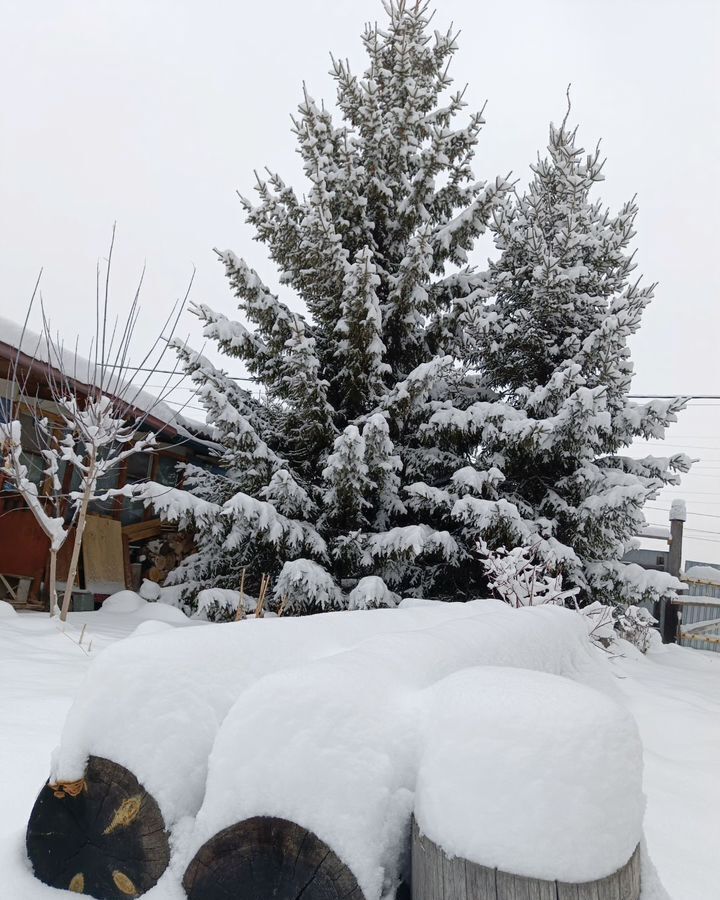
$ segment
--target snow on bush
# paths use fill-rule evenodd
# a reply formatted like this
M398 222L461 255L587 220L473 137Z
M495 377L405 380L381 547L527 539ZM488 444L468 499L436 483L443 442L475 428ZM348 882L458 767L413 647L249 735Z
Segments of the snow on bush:
M340 614L366 617L428 614L427 627L376 635L341 653L284 669L259 680L242 692L219 730L209 761L206 795L187 851L191 853L223 828L256 815L283 817L311 830L330 846L353 871L367 900L375 900L397 884L412 809L418 758L423 744L423 728L435 726L423 711L427 700L424 689L464 667L482 665L530 668L565 676L612 691L605 673L588 643L582 621L570 611L546 606L513 610L495 601L476 601L443 622L435 612L446 604L430 604L412 609Z
M360 579L357 585L350 593L348 597L348 609L365 609L381 607L395 607L399 601L398 595L389 590L382 578L375 576L367 576Z
M449 854L527 877L578 883L603 878L623 867L641 839L644 802L642 791L642 748L635 720L619 703L597 691L553 675L516 669L484 667L454 673L429 691L426 742L419 767L415 811L420 830Z
M298 559L284 563L275 585L274 596L278 604L283 604L288 611L301 610L305 608L324 610L343 607L342 594L335 584L331 575L323 567L308 559Z
M647 651L656 635L653 628L657 621L646 608L630 605L623 609L615 609L615 629L618 636L630 642L643 653Z
M562 575L557 572L557 562L547 557L543 558L539 555L538 545L531 547L521 546L508 550L503 546L491 552L484 541L480 541L478 547L490 588L504 601L515 608L549 603L563 605L578 593L578 588L563 590Z
M596 601L579 608L575 600L578 589L563 590L562 575L553 573L557 565L549 559L540 558L536 547L518 547L509 551L504 548L490 552L482 540L478 546L491 589L505 602L515 608L549 603L574 608L584 619L590 640L598 646L607 647L617 637L628 641L645 654L652 640L652 627L657 621L645 608L629 604L609 605ZM630 580L639 585L646 583L647 579L639 578L630 566Z
M0 599L0 618L5 617L13 616L17 614L17 613L13 606L8 602Z
M595 601L579 611L585 622L590 640L598 646L605 647L612 641L615 635L615 624L613 612L613 607Z
M197 607L191 617L216 622L228 621L235 618L240 602L240 591L220 588L208 588L197 593ZM245 595L243 605L246 612L254 611L256 604L256 599Z
M118 643L104 650L93 662L66 719L59 746L53 757L52 778L69 781L82 777L88 755L104 756L130 769L157 800L168 825L197 811L203 798L208 757L221 721L236 698L263 675L350 647L370 635L418 628L491 608L497 604L436 604L418 609L338 612L300 618L253 619L209 627L195 626L176 608L162 603L147 603L131 592L108 599L108 617L118 604L142 604L141 615L170 617L189 626Z

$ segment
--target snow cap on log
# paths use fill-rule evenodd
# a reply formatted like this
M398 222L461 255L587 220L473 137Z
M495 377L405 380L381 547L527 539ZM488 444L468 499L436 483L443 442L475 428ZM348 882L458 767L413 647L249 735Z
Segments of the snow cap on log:
M592 881L611 875L627 864L641 838L644 803L642 788L642 750L637 727L629 712L605 694L556 675L508 668L484 667L460 671L434 686L430 729L418 773L415 813L420 831L448 855L516 875L572 883Z
M418 763L426 737L437 726L427 708L432 684L464 667L480 665L526 666L566 675L588 683L604 683L602 670L591 650L582 618L573 612L549 606L515 610L497 601L481 601L465 605L464 613L427 627L371 637L351 649L266 676L243 692L221 726L209 761L206 793L188 849L192 853L202 845L209 853L217 836L238 823L256 817L272 817L293 823L326 844L354 875L366 900L377 900L394 889L403 874ZM275 858L279 868L293 864L280 852Z
M473 609L496 607L496 602L482 601L472 604L435 604L417 609L334 612L299 618L257 619L200 628L190 627L144 636L142 640L121 641L107 648L92 662L85 685L72 704L51 769L51 780L71 782L83 777L89 755L110 759L132 772L156 800L169 827L184 816L196 814L204 796L208 760L220 723L240 693L266 674L351 647L368 636L437 624ZM104 603L103 616L144 603L137 595L127 592ZM169 606L166 613L181 614Z

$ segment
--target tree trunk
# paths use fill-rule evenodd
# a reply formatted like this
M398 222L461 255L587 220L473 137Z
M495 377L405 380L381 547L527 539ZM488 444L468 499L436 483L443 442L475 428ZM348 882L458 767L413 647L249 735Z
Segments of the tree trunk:
M93 447L90 452L83 496L74 538L73 548L64 595L60 619L62 623L66 621L76 576L88 506L95 482L95 448Z
M272 817L254 817L231 826L215 835L197 853L185 873L183 884L189 900L226 900L230 897L271 897L275 900L295 900L302 895L303 900L365 900L353 873L324 842L311 832L290 821Z
M448 857L443 850L420 832L417 824L413 818L412 831L412 900L640 900L640 850L639 845L628 862L616 872L604 878L589 882L575 884L524 877L474 863L458 857Z
M49 610L50 617L54 615L57 604L56 577L57 571L57 550L51 547L50 554L50 561L48 582Z
M148 794L129 770L109 760L91 756L83 780L71 783L46 784L38 796L29 820L26 838L27 852L37 878L50 886L92 896L101 900L126 900L146 892L157 882L169 863L169 845L163 817L154 798Z

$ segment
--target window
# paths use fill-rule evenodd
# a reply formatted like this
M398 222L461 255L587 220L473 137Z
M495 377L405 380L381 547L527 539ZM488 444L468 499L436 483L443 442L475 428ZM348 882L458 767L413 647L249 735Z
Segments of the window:
M0 396L0 423L7 423L11 421L12 417L12 413L13 401L8 397L4 396Z
M155 480L161 484L170 487L175 487L178 483L180 474L177 467L180 460L173 456L159 455Z
M27 413L21 413L19 418L21 426L21 462L27 467L29 479L40 489L43 485L45 478L44 472L45 462L41 454L42 445L38 436L33 416Z
M133 484L141 483L149 478L152 460L152 455L147 453L136 453L127 458L126 467L126 484ZM143 521L145 514L145 508L143 502L125 498L121 515L121 521L123 525L135 524Z

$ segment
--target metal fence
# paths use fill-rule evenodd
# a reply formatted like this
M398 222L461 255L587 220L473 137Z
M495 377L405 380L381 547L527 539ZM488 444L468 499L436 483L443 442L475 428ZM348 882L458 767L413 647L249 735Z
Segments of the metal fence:
M687 584L689 593L672 602L679 610L678 635L678 643L688 647L716 652L720 652L720 585L713 582L685 577L681 579Z

